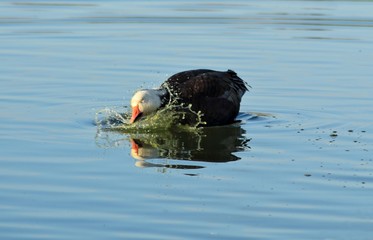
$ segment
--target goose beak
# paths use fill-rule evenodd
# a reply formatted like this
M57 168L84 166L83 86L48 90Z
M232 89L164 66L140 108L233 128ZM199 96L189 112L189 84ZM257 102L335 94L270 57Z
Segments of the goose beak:
M142 113L139 109L138 105L134 107L132 107L132 115L130 121L131 124L135 122L137 119L141 117Z

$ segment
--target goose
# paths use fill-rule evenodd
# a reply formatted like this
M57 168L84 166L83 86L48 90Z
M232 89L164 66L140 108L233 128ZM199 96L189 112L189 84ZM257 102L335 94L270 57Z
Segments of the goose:
M239 112L241 99L245 92L248 91L247 83L237 76L236 72L231 70L223 71L218 71L206 69L199 69L180 72L173 75L169 78L156 89L145 89L137 91L134 95L131 100L132 115L130 119L131 124L165 107L169 104L184 106L190 106L192 111L201 113L201 119L205 126L217 126L230 124L235 122L235 119ZM196 122L196 114L186 114L180 121L181 124L192 124ZM180 108L180 111L185 111L185 108Z

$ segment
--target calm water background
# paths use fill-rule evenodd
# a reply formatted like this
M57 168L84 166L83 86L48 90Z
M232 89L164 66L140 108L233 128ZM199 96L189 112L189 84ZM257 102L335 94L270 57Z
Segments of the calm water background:
M85 1L5 1L0 4L0 239L371 239L373 234L373 124L372 64L373 52L373 1ZM227 162L203 162L158 158L140 162L131 156L131 144L125 134L106 133L107 142L103 144L95 122L95 113L101 109L128 106L131 95L140 87L155 87L173 73L193 68L233 69L252 86L251 92L244 96L241 107L241 113L256 112L274 115L245 120L241 126L243 139L251 139L245 148L230 153L238 159ZM185 166L199 165L198 168L170 168L173 164Z

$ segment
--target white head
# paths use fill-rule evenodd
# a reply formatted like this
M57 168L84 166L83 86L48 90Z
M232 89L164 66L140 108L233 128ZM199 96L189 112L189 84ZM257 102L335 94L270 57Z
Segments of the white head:
M161 98L159 92L159 90L153 89L149 89L145 90L141 90L135 93L131 100L132 114L132 116L130 120L130 123L132 123L139 119L142 116L144 116L154 112L161 106L162 102L161 103Z

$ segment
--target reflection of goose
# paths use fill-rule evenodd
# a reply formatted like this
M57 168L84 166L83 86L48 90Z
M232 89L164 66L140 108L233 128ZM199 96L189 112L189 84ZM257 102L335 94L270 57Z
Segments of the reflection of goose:
M233 154L233 153L245 150L245 149L249 148L248 143L251 140L244 137L245 132L240 126L232 125L223 127L215 128L203 128L200 134L185 132L171 133L173 132L166 132L160 135L146 134L131 135L131 140L132 146L131 151L131 155L138 160L161 158L187 160L214 162L225 162L239 160L240 158Z
M202 122L206 122L205 126L212 126L223 125L233 123L239 111L241 99L244 93L248 90L245 83L234 71L230 70L223 72L203 69L180 72L172 76L161 85L159 89L150 89L137 91L131 100L132 114L130 122L133 123L142 117L154 112L164 107L171 102L177 105L190 106L194 112L201 112L202 116ZM195 124L195 116L189 114L179 121L184 124Z

